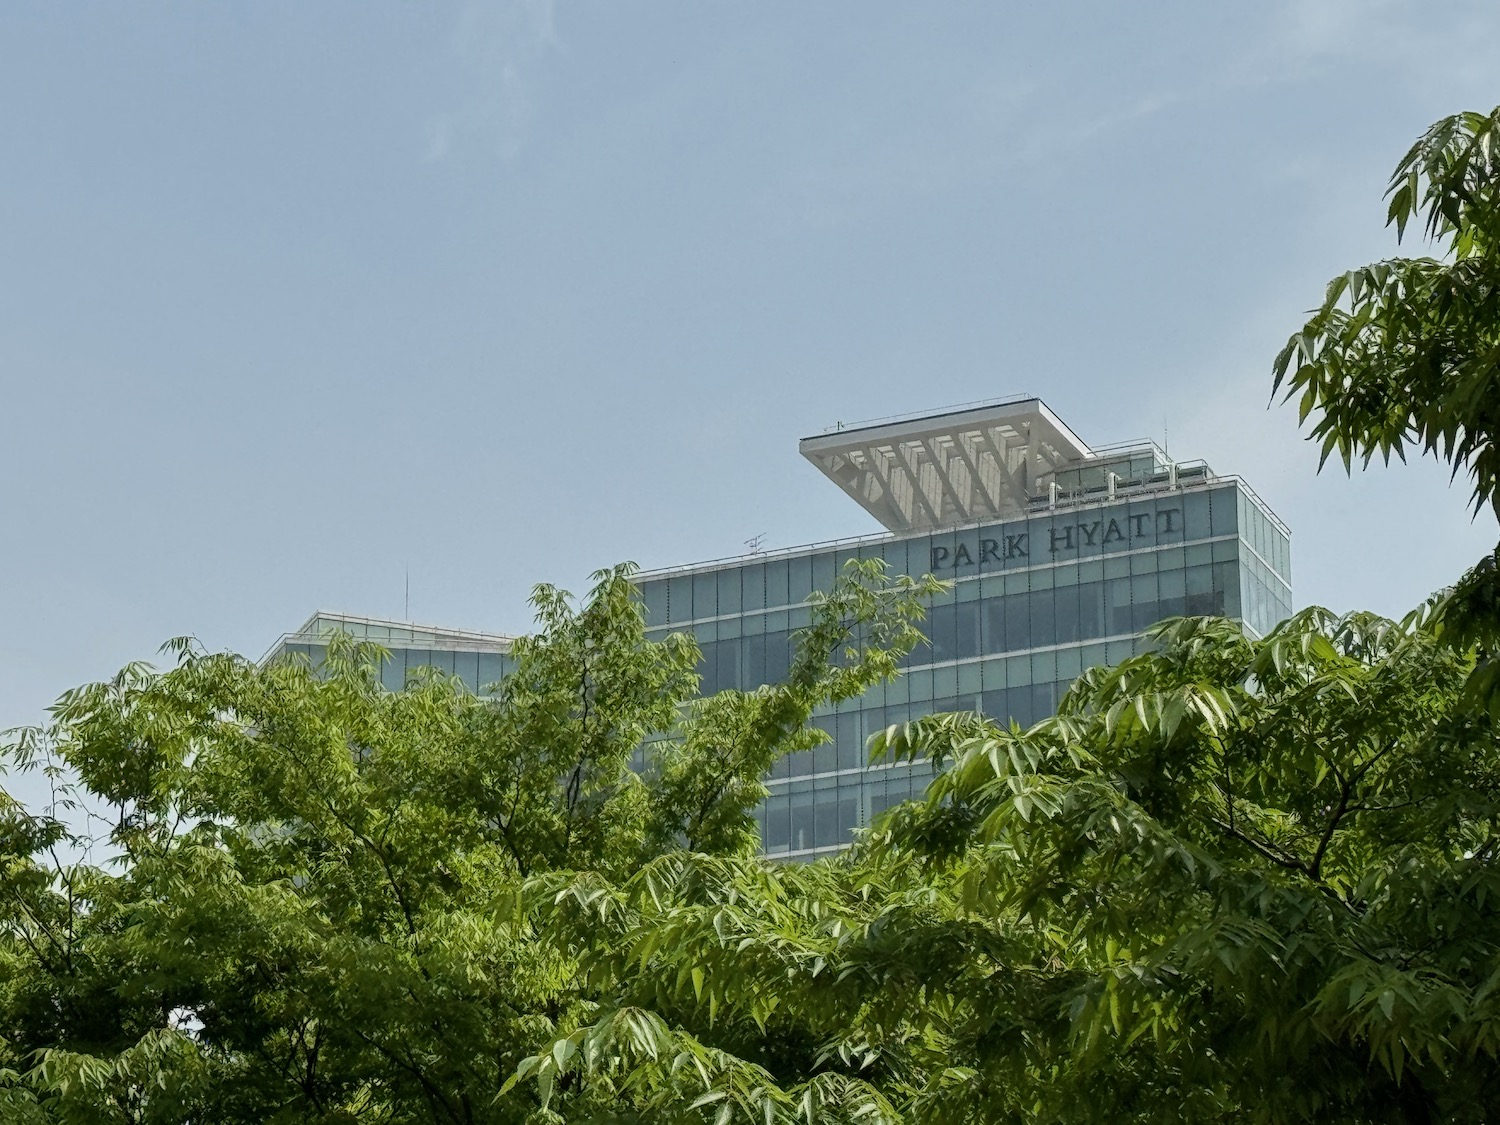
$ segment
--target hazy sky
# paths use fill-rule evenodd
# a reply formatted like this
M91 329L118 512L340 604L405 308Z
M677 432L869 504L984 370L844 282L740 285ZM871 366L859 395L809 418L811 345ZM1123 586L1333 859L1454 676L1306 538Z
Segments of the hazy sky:
M1497 537L1435 463L1320 478L1290 409L1267 409L1271 358L1333 273L1394 252L1381 197L1391 166L1436 116L1500 103L1500 5L1486 2L1000 3L325 3L60 4L7 1L0 21L0 727L38 720L56 695L184 634L256 656L317 608L400 617L406 568L415 620L506 631L528 627L527 590L544 579L579 588L590 570L627 558L651 567L735 554L758 532L771 548L875 530L873 521L797 455L796 440L833 423L1020 393L1038 393L1088 442L1168 435L1171 452L1244 476L1292 528L1296 600L1400 613L1455 576Z

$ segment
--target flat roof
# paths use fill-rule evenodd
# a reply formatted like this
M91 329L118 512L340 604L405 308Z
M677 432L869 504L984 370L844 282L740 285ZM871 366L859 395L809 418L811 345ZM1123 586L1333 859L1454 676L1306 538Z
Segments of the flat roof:
M936 412L844 426L800 440L799 451L891 532L916 532L1005 517L1025 511L1040 478L1067 463L1090 459L1094 452L1037 397L967 405Z
M343 632L363 640L371 640L388 648L411 648L466 652L509 653L515 638L511 635L444 627L370 616L318 611L294 631L283 635L262 658L262 663L289 644L321 643L332 633Z

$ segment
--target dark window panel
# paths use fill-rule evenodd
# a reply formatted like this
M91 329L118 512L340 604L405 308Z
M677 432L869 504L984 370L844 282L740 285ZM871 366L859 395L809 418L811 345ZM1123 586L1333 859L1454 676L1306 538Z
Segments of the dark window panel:
M1031 646L1038 647L1057 644L1054 589L1032 590L1029 595L1029 608L1031 631Z
M669 622L668 607L668 583L664 581L654 581L643 584L644 607L648 624L655 627Z
M955 650L957 659L970 659L980 654L980 603L975 601L957 603L955 607Z

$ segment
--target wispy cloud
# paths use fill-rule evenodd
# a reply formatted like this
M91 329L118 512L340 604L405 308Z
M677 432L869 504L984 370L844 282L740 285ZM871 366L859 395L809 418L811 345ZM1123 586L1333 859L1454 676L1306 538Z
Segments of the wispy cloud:
M426 162L444 161L462 145L476 144L507 159L515 156L523 146L535 115L533 73L548 54L564 49L556 28L554 0L509 0L503 3L467 3L456 19L449 46L457 73L452 105L432 113L426 124L422 159Z

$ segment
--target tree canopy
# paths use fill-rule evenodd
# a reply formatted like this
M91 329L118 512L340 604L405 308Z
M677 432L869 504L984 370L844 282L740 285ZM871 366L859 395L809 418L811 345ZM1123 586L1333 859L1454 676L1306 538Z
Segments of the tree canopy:
M1155 649L1114 668L1085 672L1052 718L1024 731L971 715L933 716L879 735L875 752L943 761L924 801L898 810L839 863L779 868L733 858L670 854L622 881L558 874L529 884L530 916L595 979L613 982L617 1001L519 1068L571 1120L704 1120L710 1106L726 1121L1487 1121L1499 1103L1500 872L1500 747L1489 715L1459 706L1470 659L1439 643L1424 615L1401 622L1308 609L1257 642L1229 622L1194 618L1157 627ZM561 1083L582 1076L595 1101Z
M1388 187L1388 221L1402 238L1414 221L1439 255L1387 260L1352 270L1329 281L1323 303L1280 352L1274 366L1274 387L1299 402L1300 419L1314 418L1310 436L1321 444L1323 461L1336 454L1348 469L1354 458L1403 458L1411 446L1450 462L1454 475L1469 474L1476 511L1488 507L1500 518L1500 236L1500 106L1490 111L1458 113L1436 122L1399 162ZM1480 647L1480 658L1470 685L1472 695L1500 713L1500 547L1457 581L1439 616L1455 645Z
M649 641L628 567L602 572L582 605L546 585L535 593L539 632L515 644L515 669L487 699L434 672L393 693L381 689L379 648L335 637L321 667L284 659L265 666L176 643L176 665L160 673L141 664L63 697L49 729L24 731L8 750L13 764L43 767L62 788L56 808L30 811L8 798L0 809L0 1100L10 1121L104 1122L259 1121L510 1122L537 1107L532 1090L502 1087L534 1045L586 1021L600 998L569 955L514 912L526 879L581 869L618 880L685 846L743 858L758 847L753 812L765 793L761 780L776 757L827 737L807 722L816 706L853 696L894 672L920 634L914 625L931 584L884 576L877 563L854 563L815 604L784 683L700 699L691 637ZM77 860L79 814L108 817L107 864ZM647 768L630 768L650 741Z

